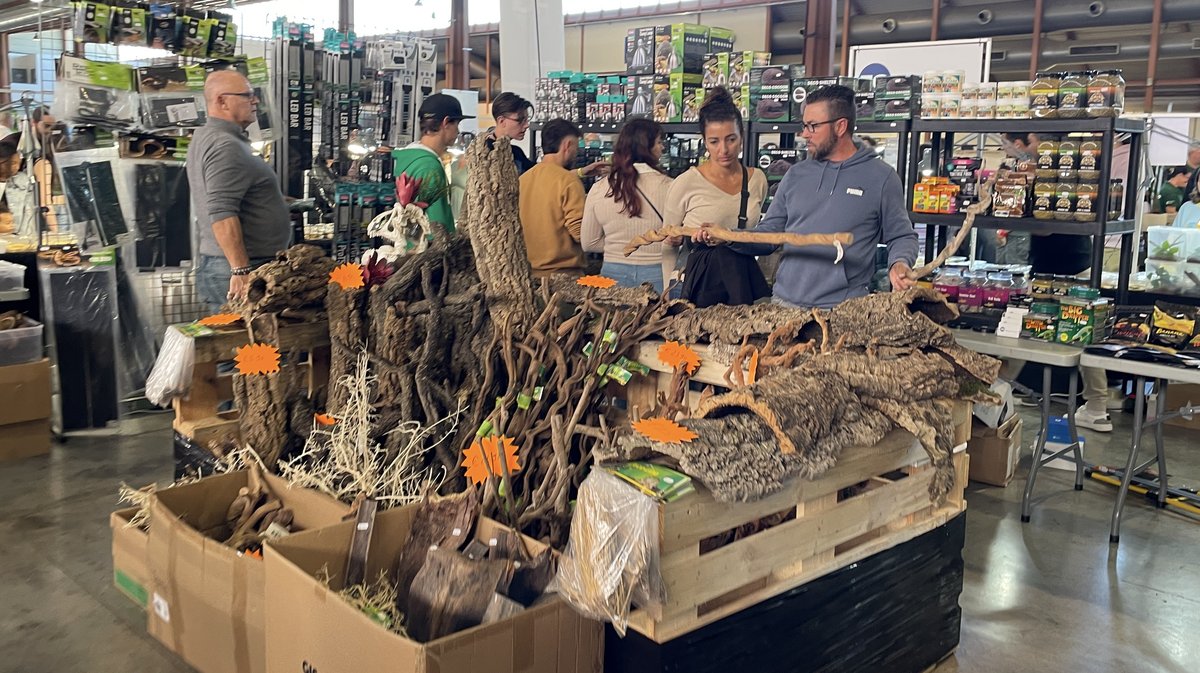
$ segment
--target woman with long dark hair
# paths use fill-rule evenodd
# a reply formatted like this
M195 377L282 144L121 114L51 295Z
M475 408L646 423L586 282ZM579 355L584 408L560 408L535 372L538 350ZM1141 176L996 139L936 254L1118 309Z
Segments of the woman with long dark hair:
M666 224L699 227L709 224L729 229L754 228L759 221L767 189L766 176L759 168L746 168L739 159L743 150L744 120L727 89L718 87L708 90L699 112L700 127L708 160L679 176L672 184L665 213ZM682 297L699 307L721 304L749 304L772 293L754 257L731 250L700 231L690 244L683 276Z
M662 215L672 180L658 167L663 151L662 130L659 124L648 119L636 118L625 123L615 143L610 174L593 185L587 196L582 224L581 243L585 252L604 252L602 274L616 280L620 286L635 287L648 282L661 292L674 266L674 249L661 243L643 246L628 257L624 256L624 247L631 239L663 225Z

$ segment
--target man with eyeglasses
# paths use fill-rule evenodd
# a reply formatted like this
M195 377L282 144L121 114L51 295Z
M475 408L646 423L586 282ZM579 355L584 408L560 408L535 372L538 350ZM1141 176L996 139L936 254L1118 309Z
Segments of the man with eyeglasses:
M756 229L761 232L827 233L851 232L855 242L846 248L843 260L836 264L836 250L827 246L785 247L773 290L773 300L779 304L809 308L831 308L848 299L866 295L875 269L877 244L886 244L889 275L893 289L906 289L914 283L907 277L918 251L918 237L908 216L902 187L898 174L869 147L858 148L852 139L856 110L853 90L843 86L825 86L807 96L803 116L803 137L807 142L808 158L792 167L781 181L776 196ZM772 253L777 247L763 244L733 244L734 251L760 256Z
M204 89L207 117L206 125L196 131L189 147L186 167L191 190L192 209L198 228L199 247L195 276L198 294L210 311L217 312L223 304L245 296L250 272L289 246L291 241L290 215L276 175L267 163L253 154L246 130L257 118L258 100L247 78L234 70L221 70L208 74Z
M512 92L502 92L494 100L491 107L491 112L496 124L491 133L498 138L508 138L512 143L511 147L519 177L535 165L517 143L524 140L529 126L533 105L527 100Z

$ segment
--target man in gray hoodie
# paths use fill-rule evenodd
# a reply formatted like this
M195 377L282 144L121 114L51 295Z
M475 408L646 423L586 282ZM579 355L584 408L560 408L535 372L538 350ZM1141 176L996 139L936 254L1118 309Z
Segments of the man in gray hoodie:
M775 198L756 230L764 232L824 233L851 232L855 238L840 264L835 265L836 251L828 246L792 247L785 244L773 291L775 302L804 307L831 308L850 298L866 295L875 265L877 243L886 245L890 279L893 289L906 289L913 284L907 276L918 252L918 237L909 218L901 182L896 172L869 148L858 149L851 138L855 125L854 91L844 86L827 86L808 95L803 115L804 133L810 157L792 167L783 178ZM733 250L750 255L769 255L776 247L762 244L733 244Z

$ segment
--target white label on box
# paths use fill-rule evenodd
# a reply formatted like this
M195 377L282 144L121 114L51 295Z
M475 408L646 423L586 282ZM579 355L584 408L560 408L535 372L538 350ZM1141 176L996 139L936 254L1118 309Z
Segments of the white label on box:
M155 592L152 597L152 601L154 612L163 622L170 623L170 617L169 606L166 600L159 594Z
M173 123L187 122L196 120L199 116L198 108L194 102L189 102L166 106L167 118Z
M1019 338L1021 332L1024 317L1028 313L1028 309L1012 307L1008 307L1005 312L996 330L996 335L1002 337Z

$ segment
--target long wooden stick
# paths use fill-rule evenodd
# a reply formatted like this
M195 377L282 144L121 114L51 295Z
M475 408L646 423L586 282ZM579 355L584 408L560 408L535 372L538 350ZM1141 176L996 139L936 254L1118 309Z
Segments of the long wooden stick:
M719 227L711 227L706 230L713 239L729 242L744 243L756 243L776 245L786 244L795 246L832 245L839 243L846 246L854 242L853 233L844 232L829 234L801 234L786 232L758 232L754 230L732 230ZM631 240L624 250L624 255L628 256L642 246L660 242L669 237L680 236L689 237L700 231L700 227L686 226L665 226L659 229L650 231Z
M968 207L963 224L951 242L931 261L925 265L908 273L908 278L915 280L922 278L942 265L950 255L962 245L973 226L976 216L985 212L992 203L992 187L995 181L994 175L989 181L981 186L980 200Z

